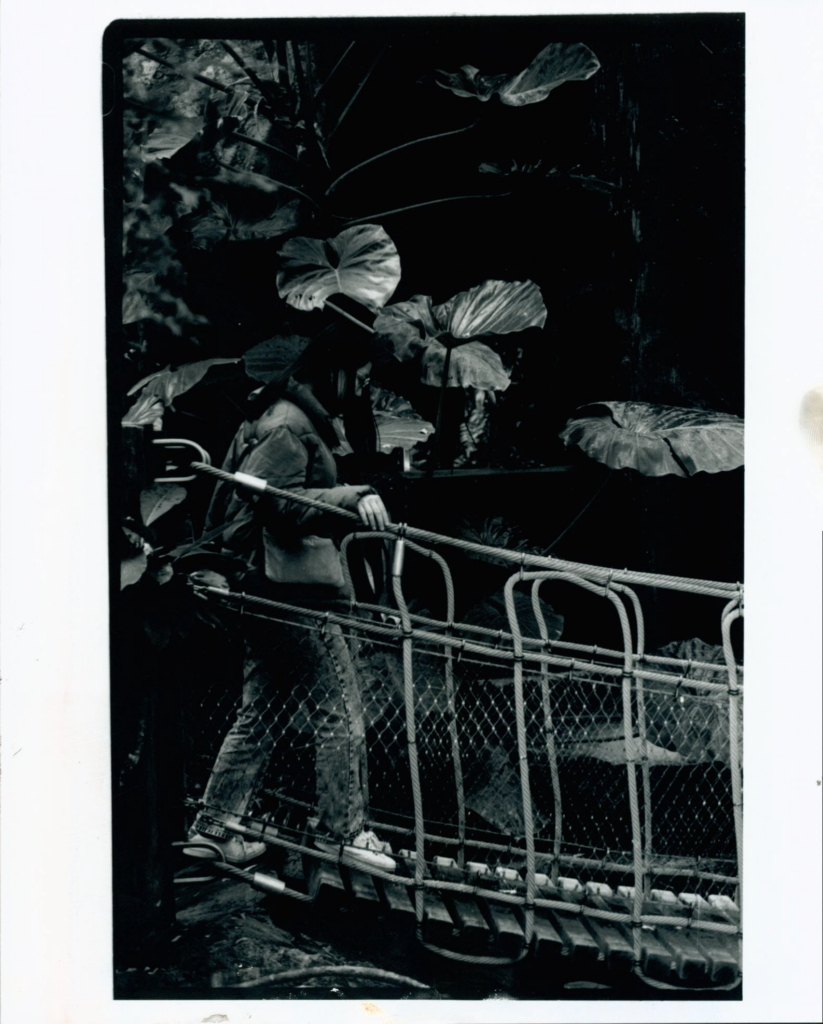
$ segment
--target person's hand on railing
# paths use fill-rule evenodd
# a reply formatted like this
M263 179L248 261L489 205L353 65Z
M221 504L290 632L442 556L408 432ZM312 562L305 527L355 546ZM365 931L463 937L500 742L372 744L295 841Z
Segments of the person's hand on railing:
M391 520L382 498L377 494L367 494L362 497L357 505L357 511L365 525L374 530L384 531Z

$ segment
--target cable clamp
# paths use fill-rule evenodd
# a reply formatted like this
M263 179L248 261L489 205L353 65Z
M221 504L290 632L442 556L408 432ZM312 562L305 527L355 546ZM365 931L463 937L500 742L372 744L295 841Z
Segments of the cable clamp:
M614 574L614 570L610 568L604 590L604 596L607 596L610 592L613 580Z
M234 477L235 483L261 493L267 491L268 485L265 479L241 472L235 472Z
M320 631L321 636L326 634L330 619L331 611L326 611Z
M525 566L527 554L526 552L521 552L520 569L519 574L519 578L522 582L524 579Z

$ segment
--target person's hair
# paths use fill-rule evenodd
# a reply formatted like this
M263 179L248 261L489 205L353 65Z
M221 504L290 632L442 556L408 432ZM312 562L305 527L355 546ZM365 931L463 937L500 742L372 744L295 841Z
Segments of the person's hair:
M321 331L312 341L293 365L285 378L266 385L251 401L248 418L252 420L261 417L278 399L287 396L289 377L310 386L316 398L331 417L342 416L347 440L357 454L373 453L377 446L377 431L368 391L358 397L355 393L355 376L358 369L372 361L371 338L345 325L332 324Z

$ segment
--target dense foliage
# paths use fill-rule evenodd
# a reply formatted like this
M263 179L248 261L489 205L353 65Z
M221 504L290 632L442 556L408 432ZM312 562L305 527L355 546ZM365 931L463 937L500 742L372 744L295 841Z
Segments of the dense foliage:
M442 254L461 264L466 221L449 213L470 200L477 212L551 201L548 183L559 180L586 193L611 195L618 185L575 165L546 167L529 125L515 109L553 103L552 114L599 71L600 61L584 43L548 43L519 71L438 68L420 63L408 89L375 102L369 97L388 47L369 42L129 39L124 60L123 424L197 438L219 459L243 412L245 398L289 350L333 322L375 335L379 357L374 370L373 400L384 454L401 447L416 467L531 464L540 437L520 428L524 415L540 417L539 402L522 409L516 393L526 380L524 353L553 344L545 323L558 294L547 295L540 245L521 218L510 234L521 266L540 280L502 278L499 245L471 255L470 266L489 264L488 276L449 296ZM741 463L740 419L728 414L650 406L615 438L602 439L605 420L572 418L561 436L598 460L603 446L623 454L601 458L615 468L680 475L731 468ZM123 585L139 579L151 554L182 551L179 521L164 531L153 522L126 523ZM728 453L701 465L674 451L671 424L683 420L703 427L685 443ZM391 110L393 124L422 126L426 132L379 150L380 126L369 123L374 109ZM414 228L421 211L436 215L436 230ZM189 520L187 541L193 543L198 526ZM453 126L463 110L474 119ZM575 402L560 412L573 418Z

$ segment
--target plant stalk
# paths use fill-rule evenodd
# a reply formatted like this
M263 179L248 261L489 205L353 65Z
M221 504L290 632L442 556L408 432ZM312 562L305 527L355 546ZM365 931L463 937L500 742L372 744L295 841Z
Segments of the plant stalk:
M274 178L268 175L264 175L260 172L250 172L265 178L280 187L297 194L304 198L314 206L319 209L319 204L308 194L296 187ZM230 165L222 161L217 161L218 165L229 172L242 173L240 169L234 168ZM249 141L245 138L244 141Z
M595 501L599 496L613 475L613 470L610 468L608 473L592 497L571 522L555 539L550 545L541 552L542 555L548 555L556 546L560 541L579 520Z
M237 64L255 86L262 96L265 102L271 107L271 101L265 84L259 77L254 70L246 65L240 55L226 41L221 41L221 45Z
M279 148L271 144L244 134L240 132L235 131L231 133L231 137L260 149L265 152L273 153L286 158L294 162L299 163L298 158Z
M330 142L337 131L372 74L380 60L385 53L386 47L382 47L374 59L372 63L342 112L336 124L327 137L326 141Z
M426 477L430 479L433 475L434 469L441 464L443 448L442 423L446 392L450 367L453 345L448 344L444 361L443 376L439 396L435 427L435 444L431 455L427 463Z
M347 177L362 168L374 162L408 147L421 143L462 133L474 127L479 122L476 120L471 124L458 129L414 139L381 152L355 165L337 177L329 186L326 191L327 196Z
M359 320L338 306L326 299L325 306L331 309L362 329L372 334L375 333L374 328Z
M329 73L326 79L319 86L315 93L315 99L319 96L326 87L331 79L345 60L355 44L353 40L345 50Z
M336 215L332 215L339 219L345 220L347 224L352 225L368 222L380 218L424 207L458 200L488 198L498 198L510 196L511 192L503 193L481 194L474 194L446 197L415 204L351 219Z

